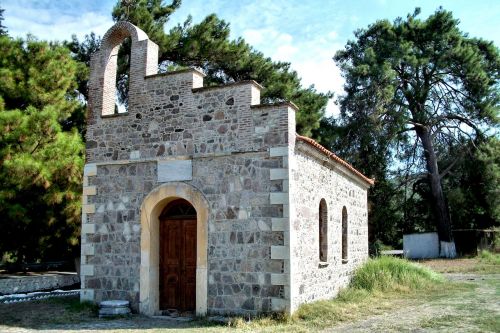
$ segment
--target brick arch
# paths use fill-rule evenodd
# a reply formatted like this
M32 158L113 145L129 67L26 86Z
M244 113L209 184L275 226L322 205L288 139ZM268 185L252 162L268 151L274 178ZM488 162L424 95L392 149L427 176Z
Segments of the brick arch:
M140 91L144 81L144 77L148 75L152 75L157 73L158 59L158 46L149 39L146 33L139 28L129 22L122 21L117 23L107 31L102 40L100 50L93 55L91 67L92 71L90 76L89 85L89 110L95 113L97 111L103 116L109 116L114 114L116 85L117 58L119 47L125 38L130 37L132 42L130 65L130 74L129 93Z
M159 306L159 216L168 203L177 199L185 199L195 208L197 215L197 243L196 284L196 315L205 315L207 311L208 280L207 271L208 226L209 206L208 202L200 191L193 186L180 182L171 182L160 185L148 194L141 205L141 241L140 292L140 312L147 315L158 315Z
M118 22L109 29L108 30L103 37L101 44L101 49L107 49L111 50L115 48L127 37L131 37L133 43L143 40L149 39L146 33L142 30L136 26L129 22L125 21Z

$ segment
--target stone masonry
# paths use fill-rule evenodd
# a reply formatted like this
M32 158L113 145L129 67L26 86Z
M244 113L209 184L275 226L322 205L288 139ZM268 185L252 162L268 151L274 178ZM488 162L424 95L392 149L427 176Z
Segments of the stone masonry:
M254 314L279 311L292 312L302 303L333 296L346 285L353 270L368 257L367 224L367 190L373 182L312 140L295 134L295 106L291 103L260 105L261 86L253 81L239 82L217 87L203 87L203 73L193 69L157 74L158 47L138 28L127 22L119 22L105 34L100 50L92 57L87 125L82 217L81 299L99 302L112 299L129 300L133 310L152 315L159 314L158 296L158 218L165 204L177 198L187 199L197 211L196 314ZM115 97L116 59L119 46L126 36L132 40L128 112L115 114ZM321 199L326 199L328 214L328 261L319 263L318 207ZM348 213L348 259L341 260L341 213L344 206Z

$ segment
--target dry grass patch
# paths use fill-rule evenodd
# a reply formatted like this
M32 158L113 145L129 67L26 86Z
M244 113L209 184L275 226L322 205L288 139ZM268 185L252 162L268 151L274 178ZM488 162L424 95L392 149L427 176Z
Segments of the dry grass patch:
M496 254L486 251L482 251L477 257L469 258L445 259L438 259L420 260L421 264L428 267L434 271L441 273L463 273L486 274L500 274L500 254Z

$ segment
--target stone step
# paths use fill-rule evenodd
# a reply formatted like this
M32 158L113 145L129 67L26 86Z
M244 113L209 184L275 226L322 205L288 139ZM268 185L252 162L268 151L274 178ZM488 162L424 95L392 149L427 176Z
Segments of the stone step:
M108 317L123 316L131 314L129 306L129 301L123 300L107 300L109 301L104 301L99 304L100 309L99 310L99 318Z

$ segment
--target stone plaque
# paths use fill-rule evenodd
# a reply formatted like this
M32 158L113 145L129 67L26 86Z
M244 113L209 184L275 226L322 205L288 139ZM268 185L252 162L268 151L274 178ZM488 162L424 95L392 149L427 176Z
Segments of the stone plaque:
M170 161L158 161L158 182L181 181L192 180L192 160L174 160Z

